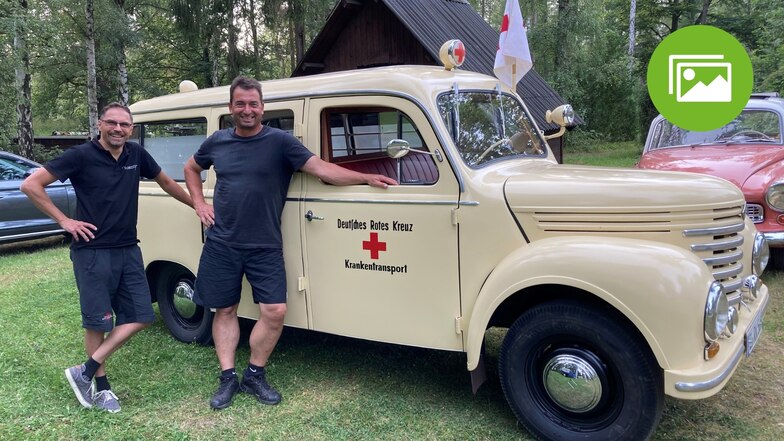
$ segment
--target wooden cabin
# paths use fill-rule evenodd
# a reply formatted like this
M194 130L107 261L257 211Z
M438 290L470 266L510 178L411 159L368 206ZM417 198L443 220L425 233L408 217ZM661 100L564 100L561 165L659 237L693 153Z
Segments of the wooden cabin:
M314 40L291 76L299 76L352 69L405 64L440 65L438 54L439 48L445 41L456 38L461 40L466 47L468 54L461 69L493 75L493 66L499 38L499 31L491 27L466 0L341 0L331 12L324 27ZM522 97L540 128L549 134L557 132L559 126L545 122L545 112L565 103L562 97L555 91L532 69L523 78L517 86L517 93ZM557 159L561 163L563 152L563 136L549 141Z

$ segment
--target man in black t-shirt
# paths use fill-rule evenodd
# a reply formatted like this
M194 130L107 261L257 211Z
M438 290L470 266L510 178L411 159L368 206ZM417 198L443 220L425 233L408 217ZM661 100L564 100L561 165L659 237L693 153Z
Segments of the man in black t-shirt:
M264 106L260 82L249 78L237 77L230 86L230 108L236 128L220 130L208 138L185 166L185 181L199 219L208 227L195 284L195 300L204 307L216 309L212 331L221 372L219 387L209 403L214 410L229 407L238 389L251 394L264 404L278 404L282 396L267 383L264 368L280 336L286 311L286 278L282 251L281 218L289 183L294 172L301 170L334 185L366 184L381 188L396 184L395 180L381 175L361 174L321 160L303 146L297 139L285 132L261 124ZM235 370L235 353L239 338L237 311L244 274L252 287L253 299L260 307L260 316L250 335L251 356L241 382L237 378ZM214 195L214 208L205 202L200 172L214 166L217 179Z
M121 410L116 395L112 392L104 368L105 360L135 334L155 320L137 237L138 190L140 178L153 179L169 194L185 204L192 206L188 193L160 169L154 158L137 143L127 142L133 127L130 109L118 103L111 103L102 110L98 124L99 138L69 149L27 178L21 188L40 210L56 221L72 237L71 254L80 301L85 338L84 344L89 360L65 370L66 377L80 403L87 408L96 407L113 413ZM56 207L45 191L45 187L57 180L63 182L69 178L77 195L76 218L70 219Z

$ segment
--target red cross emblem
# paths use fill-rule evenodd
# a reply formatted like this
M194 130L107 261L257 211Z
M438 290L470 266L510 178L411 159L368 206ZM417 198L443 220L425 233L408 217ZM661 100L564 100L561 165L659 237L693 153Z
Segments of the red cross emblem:
M386 251L386 242L378 242L378 233L374 232L370 232L370 241L362 241L362 248L365 250L369 250L371 259L379 259L379 251Z
M459 66L463 63L465 57L466 51L465 53L465 48L462 42L458 40L453 47L453 55L455 60L455 64Z

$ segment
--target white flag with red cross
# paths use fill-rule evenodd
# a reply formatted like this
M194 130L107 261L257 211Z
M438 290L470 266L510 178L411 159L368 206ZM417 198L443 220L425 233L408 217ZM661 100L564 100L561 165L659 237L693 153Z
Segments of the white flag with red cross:
M518 2L518 0L507 0L500 32L499 43L494 65L494 72L497 78L512 89L532 67L532 61L527 40L527 34Z

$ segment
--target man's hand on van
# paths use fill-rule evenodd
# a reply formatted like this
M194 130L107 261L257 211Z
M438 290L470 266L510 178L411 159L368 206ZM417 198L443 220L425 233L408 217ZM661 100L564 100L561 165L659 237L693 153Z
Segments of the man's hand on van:
M376 174L371 175L367 175L368 179L368 185L374 187L386 189L390 185L398 185L397 181L391 178L384 175Z
M203 202L198 203L194 200L194 209L202 224L208 227L212 226L214 223L214 210L213 206L207 203Z

